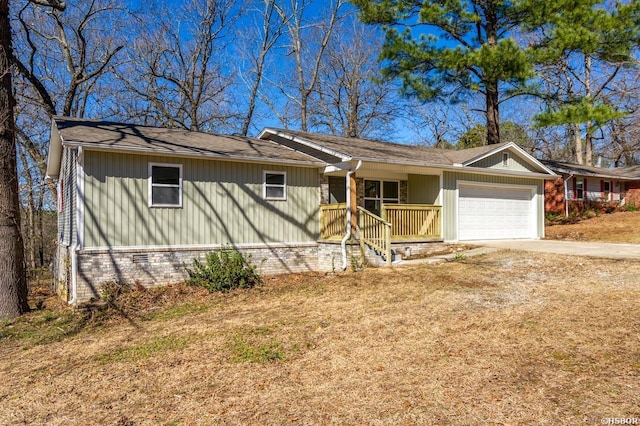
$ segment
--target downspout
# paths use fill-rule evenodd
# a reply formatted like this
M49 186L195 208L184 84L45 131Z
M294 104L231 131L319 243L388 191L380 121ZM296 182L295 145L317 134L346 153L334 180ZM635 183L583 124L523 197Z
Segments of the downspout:
M569 215L569 210L568 189L568 184L567 182L574 177L573 173L566 178L564 180L564 190L565 210L565 217L567 218Z
M76 239L71 246L71 284L72 294L71 298L68 302L69 305L75 305L77 301L77 287L78 265L78 259L77 252L83 248L83 234L84 212L84 181L83 152L83 148L79 146L76 161L76 182L75 189L76 193L75 218L74 225L76 228Z
M69 305L75 305L77 298L77 243L75 243L70 247L71 251L71 298L68 302Z
M347 256L346 243L351 237L352 222L351 195L351 176L360 168L362 164L362 160L359 160L356 166L348 171L346 175L346 213L347 217L346 230L346 234L341 241L342 255L342 271L346 270L348 265L348 260Z

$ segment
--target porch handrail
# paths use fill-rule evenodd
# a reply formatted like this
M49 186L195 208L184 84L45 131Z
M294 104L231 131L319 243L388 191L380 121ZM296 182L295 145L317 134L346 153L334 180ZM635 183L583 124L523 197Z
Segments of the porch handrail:
M325 204L320 206L320 217L321 223L320 236L322 239L326 239L343 236L345 233L345 229L347 218L346 216L347 212L346 203L336 203L334 204Z
M360 243L363 250L365 244L378 251L385 256L387 266L391 266L392 262L391 255L391 230L392 224L386 221L382 218L370 212L362 207L358 206L359 218Z
M414 238L441 238L442 232L442 207L440 206L421 204L386 204L382 206L382 218L392 224L392 228L391 232L393 237Z

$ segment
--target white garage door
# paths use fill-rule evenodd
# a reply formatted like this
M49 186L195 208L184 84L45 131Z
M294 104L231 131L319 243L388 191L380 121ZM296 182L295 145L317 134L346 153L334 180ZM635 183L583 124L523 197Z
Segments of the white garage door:
M532 201L533 193L532 189L519 187L475 185L459 184L458 213L458 240L500 239L519 239L536 237L534 225L535 214Z

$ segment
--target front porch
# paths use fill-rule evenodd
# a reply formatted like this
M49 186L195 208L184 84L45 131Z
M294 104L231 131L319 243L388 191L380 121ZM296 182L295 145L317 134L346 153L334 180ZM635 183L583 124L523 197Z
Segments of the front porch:
M442 206L418 204L382 204L381 209L381 216L377 215L360 206L352 213L352 224L358 226L353 226L353 234L360 243L363 254L367 247L373 250L382 257L387 265L391 265L392 257L392 244L408 243L442 242ZM343 238L346 233L347 215L348 211L346 202L320 205L320 236L321 240L337 241Z

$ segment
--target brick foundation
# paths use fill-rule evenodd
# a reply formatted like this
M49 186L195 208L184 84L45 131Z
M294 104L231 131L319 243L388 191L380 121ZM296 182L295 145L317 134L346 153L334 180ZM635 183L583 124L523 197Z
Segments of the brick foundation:
M204 259L206 253L220 247L209 247L180 249L174 248L152 248L117 250L80 250L78 255L77 301L81 302L100 297L100 287L103 283L111 281L136 282L148 287L158 286L183 281L187 278L184 265L191 266L194 258ZM239 245L238 249L251 257L252 262L256 265L259 273L265 275L325 270L331 270L326 261L320 262L318 254L318 243L258 245Z
M192 248L151 248L107 250L103 249L80 250L77 255L78 271L77 279L76 302L81 303L100 296L100 288L105 282L116 281L131 283L135 282L147 287L155 287L184 281L187 277L184 265L190 266L194 258L204 259L206 253L219 248L219 246ZM246 255L250 255L253 262L261 275L271 275L302 272L328 272L342 270L342 256L341 245L339 241L260 245L240 245L236 247ZM400 256L407 256L407 250L414 256L441 250L444 244L436 242L408 242L392 243L393 250ZM348 268L362 265L360 246L356 241L347 244ZM366 264L370 266L384 266L384 262L376 256L369 254ZM59 294L68 301L66 292L70 287L70 279L60 283ZM70 256L59 263L70 267Z

